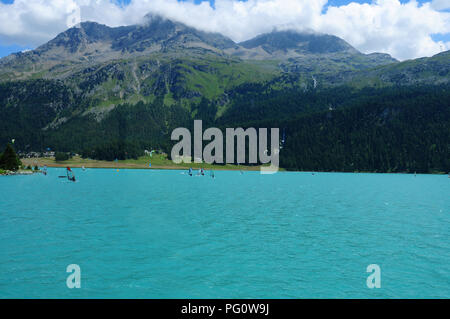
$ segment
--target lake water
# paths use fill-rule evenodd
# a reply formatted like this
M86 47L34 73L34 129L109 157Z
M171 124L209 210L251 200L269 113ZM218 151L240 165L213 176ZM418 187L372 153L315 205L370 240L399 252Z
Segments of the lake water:
M57 178L65 173L63 169L49 169L49 175L0 177L0 298L433 298L450 298L450 180L447 176L370 174L281 173L265 177L258 173L216 172L216 180L209 177L190 177L179 171L117 170L90 169L86 171L76 170L77 183ZM66 266L77 263L81 268L81 289L68 289L66 285ZM381 289L371 289L366 287L367 267L370 263L381 266Z

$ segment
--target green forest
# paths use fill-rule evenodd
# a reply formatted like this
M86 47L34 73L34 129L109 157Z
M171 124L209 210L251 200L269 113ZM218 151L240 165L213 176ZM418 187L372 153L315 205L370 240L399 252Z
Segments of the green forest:
M180 102L166 103L163 97L157 97L151 102L139 102L135 104L123 104L104 114L100 120L88 112L89 102L79 97L69 89L57 83L39 80L26 82L29 87L27 98L22 98L18 104L0 108L0 117L9 119L0 128L0 144L4 145L12 139L16 139L16 148L22 152L51 150L78 153L87 158L107 160L136 158L142 155L145 149L160 149L169 154L173 143L170 139L171 132L178 127L192 128L194 119L203 119L203 129L210 127L279 128L284 139L280 156L281 166L289 170L318 171L419 172L423 173L446 172L450 171L450 85L418 86L393 86L382 88L368 88L359 89L348 86L333 87L316 90L303 90L296 87L277 88L269 82L240 85L228 91L229 103L224 106L217 100L202 99L198 102L187 105ZM0 84L0 99L4 104L18 90L16 82ZM60 123L54 123L55 114L59 114Z

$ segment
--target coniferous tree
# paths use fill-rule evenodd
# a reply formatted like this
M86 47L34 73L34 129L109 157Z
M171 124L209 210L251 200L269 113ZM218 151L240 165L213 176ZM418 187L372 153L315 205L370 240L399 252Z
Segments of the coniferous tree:
M7 170L16 171L18 170L21 165L21 162L11 144L7 144L5 151L1 154L0 159L0 168Z

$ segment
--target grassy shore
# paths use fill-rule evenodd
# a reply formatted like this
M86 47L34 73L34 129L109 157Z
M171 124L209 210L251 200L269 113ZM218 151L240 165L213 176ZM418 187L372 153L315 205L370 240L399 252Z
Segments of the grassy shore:
M257 171L261 170L259 166L250 167L248 166L226 165L221 165L199 164L194 163L188 164L184 163L180 164L176 164L169 160L168 160L166 155L156 154L151 157L146 155L135 160L131 159L116 162L85 159L78 157L74 157L66 161L58 162L53 158L25 158L21 159L23 165L28 166L41 166L45 165L48 167L69 167L80 168L84 166L86 168L102 168L123 169L157 169L180 170L185 170L190 168L197 169L203 168L207 170L234 170ZM150 162L152 164L151 168L149 166Z
M42 166L46 165L48 167L67 167L80 168L84 166L86 168L99 168L122 169L152 169L175 170L186 170L190 168L197 169L202 168L206 170L229 170L256 171L260 171L260 166L215 165L206 164L197 164L193 163L189 164L176 164L169 160L168 160L166 155L157 154L152 157L148 156L141 157L136 160L127 160L115 162L113 161L104 161L85 159L78 157L74 157L66 161L58 162L53 158L22 158L21 160L24 166ZM377 173L381 174L385 173L390 174L415 174L411 172L382 172L360 171L355 171L353 172L344 172L347 173ZM444 175L449 173L435 171L437 172L425 173L427 174ZM287 171L280 167L279 171ZM0 176L5 173L0 170ZM148 167L151 162L152 168ZM323 171L318 171L315 173L320 173Z
M1 169L0 170L0 175L32 175L37 173L41 173L40 171L36 171L24 169L20 169L17 171L9 171Z

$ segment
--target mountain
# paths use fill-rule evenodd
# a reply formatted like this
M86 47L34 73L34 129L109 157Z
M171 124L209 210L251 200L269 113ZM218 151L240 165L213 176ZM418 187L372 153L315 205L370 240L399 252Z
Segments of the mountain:
M74 68L76 70L107 61L136 58L157 53L180 55L181 51L190 55L200 55L208 53L222 55L221 50L235 45L233 41L219 34L207 33L190 28L180 23L170 21L157 16L147 16L146 24L112 28L92 22L85 22L62 33L52 40L34 50L22 53L13 54L0 60L0 69L4 79L25 79L43 76L49 78L69 76Z
M309 33L301 33L289 30L287 31L273 31L275 32L260 35L253 39L243 42L239 44L239 49L245 52L264 52L266 56L271 58L276 57L292 57L309 54L345 53L355 54L359 52L352 47L345 41L337 37L325 34Z
M309 78L313 77L320 80L322 84L335 84L342 83L343 79L340 77L346 73L370 69L379 66L383 66L399 62L387 54L375 53L366 55L358 51L345 41L335 36L310 32L301 33L291 30L285 31L274 31L270 33L260 35L253 39L240 43L236 46L230 49L225 50L227 53L247 61L279 61L278 68L282 73L288 73L300 76L304 78Z
M13 54L0 60L0 144L16 138L16 146L23 150L50 148L77 152L109 143L133 143L133 147L159 147L167 151L171 143L169 133L175 127L188 127L194 118L202 118L207 125L220 125L224 127L234 125L255 126L278 121L280 126L295 127L293 119L320 113L322 126L311 125L314 129L325 129L328 109L341 111L343 118L339 125L350 123L349 114L343 109L354 108L370 111L370 99L391 99L401 105L415 100L420 101L412 111L417 113L427 112L423 101L433 95L448 99L445 91L449 84L450 53L444 52L433 57L400 62L383 53L363 54L338 37L310 32L274 31L237 44L221 34L204 32L158 16L148 15L145 24L113 28L93 22L85 22L60 34L47 43L31 51ZM383 111L391 114L391 105L387 110L380 106L380 113L364 124L358 134L374 137L365 131L384 119ZM399 111L402 124L394 127L401 132L407 132L407 107ZM445 149L446 135L433 125L430 131L441 140L440 149ZM285 150L293 156L286 165L294 168L307 166L300 165L293 150ZM426 128L433 116L427 113L420 125ZM396 95L392 88L405 87L407 95ZM299 139L301 128L295 128L289 133ZM432 169L441 169L443 161L437 160ZM434 109L441 110L443 102L435 102ZM439 118L438 122L445 126L447 118ZM419 136L422 131L415 130L412 135ZM339 135L344 133L345 127L340 127ZM414 160L408 157L408 163Z
M231 39L216 33L207 33L155 15L148 15L145 24L113 28L93 22L85 22L62 33L52 40L34 50L10 55L0 60L0 82L37 79L62 81L68 88L90 101L90 108L102 108L93 112L102 112L124 102L150 101L158 96L163 96L166 103L181 101L188 104L193 98L198 102L201 97L221 100L223 105L227 103L227 92L242 83L267 81L288 73L294 76L299 86L304 86L313 76L323 85L333 85L342 81L341 75L397 62L387 55L379 54L366 55L359 52L343 40L329 35L313 33L299 33L292 31L275 31L241 43L234 43Z
M135 59L163 53L165 57L175 57L182 58L187 56L201 59L206 55L210 55L229 59L234 57L244 60L275 60L307 63L311 58L319 56L324 62L331 62L348 64L355 59L361 68L365 68L397 62L389 56L380 54L363 55L343 40L336 37L324 34L308 33L300 33L293 31L272 32L238 44L226 37L219 34L203 32L180 23L171 21L158 16L147 16L146 24L112 28L92 22L85 22L60 34L54 39L32 51L13 54L0 60L0 80L11 80L35 78L63 78L71 75L73 71L92 65L120 59Z

